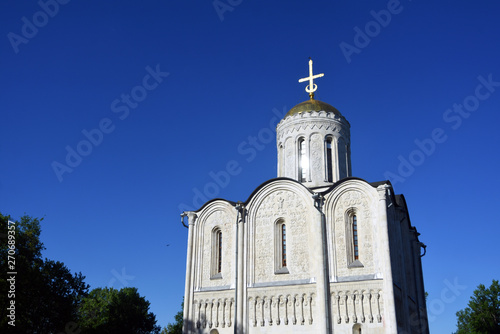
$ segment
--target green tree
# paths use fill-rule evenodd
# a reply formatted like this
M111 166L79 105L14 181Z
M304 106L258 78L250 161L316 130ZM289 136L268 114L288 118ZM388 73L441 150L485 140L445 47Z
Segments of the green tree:
M13 222L10 216L5 216L0 213L0 266L2 270L0 274L0 291L13 292L12 298L6 293L0 294L0 307L4 310L11 306L13 300L15 304L15 319L3 316L0 320L0 332L19 333L58 333L64 331L67 325L77 321L77 311L81 298L88 293L88 285L84 283L84 277L81 273L73 274L63 263L42 258L42 252L45 248L40 240L41 226L41 219L24 216L17 221ZM15 327L8 324L14 319ZM16 272L16 274L7 274L7 272Z
M456 334L500 334L500 288L498 280L494 280L489 288L487 288L482 284L480 284L473 294L466 308L457 312L457 330Z
M82 334L94 334L92 333L107 334L117 333L126 334L139 334L160 333L160 326L156 326L156 317L149 309L150 303L140 296L136 288L127 287L120 290L112 288L97 288L92 290L88 296L84 298L79 309L80 329Z
M183 312L184 300L181 305L181 309L174 317L175 321L174 323L170 323L164 328L160 334L182 334L183 320Z

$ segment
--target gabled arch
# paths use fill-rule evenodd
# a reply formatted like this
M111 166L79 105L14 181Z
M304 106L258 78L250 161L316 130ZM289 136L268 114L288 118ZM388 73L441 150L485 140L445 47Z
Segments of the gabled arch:
M345 275L352 275L345 271L358 270L353 268L365 268L367 271L375 265L372 258L375 251L376 244L371 236L374 231L374 221L376 220L378 212L378 193L376 187L362 179L356 178L347 178L337 182L323 193L325 199L324 210L326 217L326 225L327 241L329 257L330 279L334 279L341 272ZM354 235L352 218L355 214L357 220L358 238L364 238L358 241L359 260L355 258L354 249ZM356 200L345 202L346 197L343 195L349 192L358 193ZM344 241L334 243L333 240L342 240Z
M247 233L248 246L247 250L249 254L256 254L259 245L256 241L259 233L265 237L265 243L270 246L261 251L267 255L258 258L254 256L249 257L248 269L248 284L261 281L265 278L272 280L282 280L285 279L273 275L291 273L290 279L303 279L310 274L309 261L298 261L290 256L289 248L295 245L306 248L303 244L309 242L302 236L292 234L293 230L300 230L305 235L307 231L306 226L309 217L313 217L314 203L311 191L297 181L285 178L279 178L267 182L259 187L250 197L246 203L246 209L245 226ZM286 268L282 266L282 254L280 232L278 228L283 221L285 225L287 248ZM296 217L301 217L296 220L297 225L293 227L293 222L289 220L294 210L301 210ZM295 203L299 206L291 208ZM269 215L262 213L269 211ZM289 198L294 203L288 202Z
M232 269L233 263L230 254L234 252L234 242L231 242L229 236L233 235L234 225L237 216L237 212L231 202L225 200L217 199L207 203L197 212L198 216L195 223L193 232L195 241L193 251L193 265L197 268L194 280L195 292L199 289L210 286L230 284L233 273Z
M312 196L313 192L311 190L292 178L281 177L277 178L271 179L263 183L256 188L244 203L248 210L257 208L262 202L264 200L268 193L279 190L287 190L291 191L295 193L302 198L304 202L309 202L312 206L313 202Z
M330 212L334 208L342 194L347 191L356 190L364 194L364 196L372 201L376 201L378 199L377 194L377 189L372 185L365 180L360 178L354 177L349 177L338 181L322 193L325 199L324 208L325 212Z

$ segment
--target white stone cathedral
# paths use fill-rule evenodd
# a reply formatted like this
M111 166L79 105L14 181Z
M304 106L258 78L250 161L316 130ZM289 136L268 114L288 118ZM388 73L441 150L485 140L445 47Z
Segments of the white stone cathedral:
M421 260L425 247L419 240L416 228L412 226L404 197L395 194L389 181L371 183L351 175L350 142L350 124L337 109L326 103L313 99L317 86L312 80L323 75L314 75L309 61L310 76L300 80L310 82L306 89L311 98L293 107L277 125L278 177L260 184L245 202L235 202L219 199L208 201L199 210L182 213L182 219L187 216L189 225L184 308L184 333L381 333L428 333L427 317Z

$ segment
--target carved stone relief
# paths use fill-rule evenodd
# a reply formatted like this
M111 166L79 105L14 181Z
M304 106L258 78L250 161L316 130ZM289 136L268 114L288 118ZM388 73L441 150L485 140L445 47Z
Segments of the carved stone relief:
M284 147L285 153L285 158L284 163L285 165L283 169L285 172L284 176L287 177L291 178L295 178L295 158L296 152L295 154L296 149L295 144L292 138L288 138L285 143L285 149Z
M267 295L251 297L248 300L250 325L254 327L277 326L312 325L314 322L314 317L315 293L305 293L299 294L289 293L291 294L273 295Z
M233 218L225 212L221 210L217 210L208 216L203 226L203 249L202 258L200 263L202 268L202 287L222 286L231 284L234 256L230 255L234 253L234 244L233 237L234 235L232 222ZM218 279L211 279L211 265L213 253L212 232L215 227L219 227L222 232L223 251L222 262L222 278Z
M355 275L373 274L374 270L373 259L373 228L370 220L371 216L369 203L366 197L362 192L355 190L350 190L341 194L334 210L334 217L336 245L337 276L349 276L355 274L348 268L349 264L349 253L347 247L351 247L352 240L350 240L351 236L348 232L348 224L350 223L348 217L348 212L353 211L357 215L359 251L359 261L363 264L363 268L356 268Z
M232 327L232 318L234 315L234 298L220 298L218 299L195 299L193 303L194 307L194 321L196 328L217 328Z
M331 292L331 305L334 322L338 324L344 323L348 324L382 322L381 289L376 289L344 290L335 290Z
M289 272L286 279L304 279L310 277L309 270L309 248L307 237L308 232L307 225L307 210L299 196L292 192L287 190L279 190L268 194L258 208L256 213L254 225L255 227L254 252L255 264L254 268L255 282L266 282L283 280L283 275L276 275L274 271L275 270L274 237L275 222L281 217L286 225L287 235L287 268Z
M324 168L323 157L324 155L323 140L322 136L318 134L314 134L311 138L310 163L311 168L312 180L323 181L324 177Z

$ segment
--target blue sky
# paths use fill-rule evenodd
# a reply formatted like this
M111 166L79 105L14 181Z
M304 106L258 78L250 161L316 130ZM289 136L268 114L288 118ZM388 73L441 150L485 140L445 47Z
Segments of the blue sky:
M314 59L315 72L326 73L318 82L316 98L337 107L350 122L353 175L371 182L391 179L397 193L405 194L412 220L428 249L423 262L431 332L450 333L455 329L455 312L464 307L479 283L489 284L500 276L497 215L492 211L500 201L498 189L500 88L499 3L494 1L275 1L219 0L217 10L212 1L62 1L6 1L0 3L0 73L2 138L0 142L0 210L17 218L25 213L44 218L42 237L46 257L64 262L74 272L82 271L91 287L134 285L150 302L161 326L165 326L179 309L184 290L187 231L180 223L180 209L197 208L197 204L214 197L245 201L258 184L276 176L275 138L268 137L277 117L309 97L297 80L307 75L307 57ZM214 182L214 176L228 169L233 172L229 180Z

